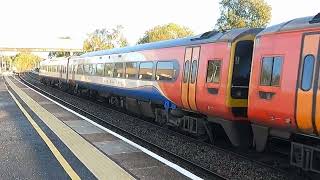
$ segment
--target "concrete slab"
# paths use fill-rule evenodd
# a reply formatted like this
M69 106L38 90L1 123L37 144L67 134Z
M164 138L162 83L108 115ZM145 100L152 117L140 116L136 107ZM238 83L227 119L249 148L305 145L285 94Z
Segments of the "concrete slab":
M94 142L112 141L121 140L116 137L108 133L95 133L93 134L84 134L82 135L87 141L95 143Z
M98 142L92 143L95 145L101 150L107 154L110 155L112 155L126 153L141 152L140 150L128 144L121 140L117 140L119 141L112 141Z

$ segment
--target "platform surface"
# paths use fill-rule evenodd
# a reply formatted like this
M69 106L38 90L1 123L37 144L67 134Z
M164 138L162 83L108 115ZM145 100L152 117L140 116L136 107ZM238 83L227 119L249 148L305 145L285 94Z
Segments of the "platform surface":
M69 176L49 149L45 142L41 138L26 118L12 98L8 92L4 83L4 79L0 76L0 155L0 179L68 179ZM94 177L79 161L77 165L75 161L74 165L81 173L82 177L89 179L94 179Z

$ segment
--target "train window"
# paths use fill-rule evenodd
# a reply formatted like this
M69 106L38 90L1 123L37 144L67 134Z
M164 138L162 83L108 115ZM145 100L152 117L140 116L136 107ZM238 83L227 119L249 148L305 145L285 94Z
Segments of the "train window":
M90 75L96 75L96 64L91 64L90 63L89 68Z
M273 65L272 76L271 86L279 86L280 84L280 80L282 65L282 57L274 57Z
M189 76L190 62L188 59L187 61L185 61L184 67L184 71L183 82L186 83L187 83Z
M88 64L86 64L82 67L84 67L83 69L84 71L85 76L86 75L90 75L90 65Z
M195 83L196 80L198 67L197 68L198 64L198 61L196 60L195 59L192 63L191 78L191 83Z
M97 68L96 75L100 76L104 76L104 64L97 64Z
M139 74L139 79L144 80L152 80L153 74L153 62L142 62L140 63Z
M113 67L114 67L112 63L106 63L105 66L105 76L108 77L112 77L113 75Z
M165 61L163 62L157 62L156 71L156 80L173 80L175 76L176 72L176 69L174 67L174 63L170 61Z
M73 65L69 65L68 68L69 66L68 71L70 73L71 73L73 68Z
M207 76L206 82L209 83L219 83L220 81L221 62L221 60L210 60L209 62L208 60Z
M260 80L260 85L265 86L279 86L280 84L280 80L282 67L283 59L282 57L264 57L262 60L262 64Z
M77 68L77 74L83 74L83 65L81 64L82 65L79 64Z
M137 77L138 71L137 66L137 62L127 62L126 64L125 77L128 79L135 79Z
M313 55L307 55L306 57L305 55L303 66L301 85L301 89L305 91L307 91L311 89L312 87L312 83L314 68L314 63L315 59Z
M120 78L122 78L124 73L122 72L124 72L123 67L124 69L123 64L124 63L115 63L113 77Z
M264 58L263 58L262 62L262 66L260 80L260 85L263 85L270 86L272 73L273 59L273 57L266 57Z

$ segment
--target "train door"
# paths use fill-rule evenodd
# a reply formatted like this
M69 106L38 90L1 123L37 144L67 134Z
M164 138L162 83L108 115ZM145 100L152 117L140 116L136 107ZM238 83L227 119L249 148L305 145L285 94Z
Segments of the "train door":
M320 32L315 33L308 33L303 35L301 56L300 62L300 66L298 82L296 96L297 94L296 103L296 120L298 128L304 132L311 133L319 134L320 130L320 101L319 82L320 50Z
M249 40L241 40L236 43L234 49L233 61L231 61L233 64L229 71L229 76L228 87L229 91L227 100L228 106L233 108L232 111L237 116L247 116L247 104L249 85L251 69L252 58L253 50L253 41L250 36Z
M183 69L182 90L182 97L181 95L183 107L186 109L190 109L195 111L197 110L196 101L196 87L197 83L198 67L200 55L200 47L187 47L185 51L185 55Z

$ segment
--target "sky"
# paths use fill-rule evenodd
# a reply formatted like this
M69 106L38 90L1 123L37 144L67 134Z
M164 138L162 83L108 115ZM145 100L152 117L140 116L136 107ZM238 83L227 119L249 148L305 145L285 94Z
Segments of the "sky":
M82 48L82 43L87 34L98 28L110 28L114 27L118 24L124 26L124 34L131 45L135 44L145 31L155 26L172 22L187 26L193 30L196 35L213 29L219 16L219 0L118 0L0 0L0 47L47 47L66 46L76 48ZM320 12L320 0L265 0L272 8L272 18L269 25L277 24L294 18L308 16L313 16ZM58 37L70 36L73 40L67 43L58 41Z

